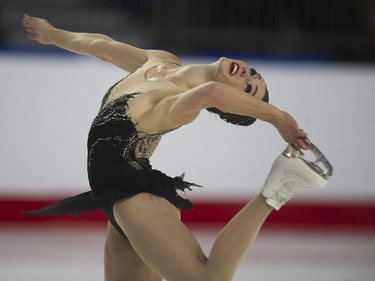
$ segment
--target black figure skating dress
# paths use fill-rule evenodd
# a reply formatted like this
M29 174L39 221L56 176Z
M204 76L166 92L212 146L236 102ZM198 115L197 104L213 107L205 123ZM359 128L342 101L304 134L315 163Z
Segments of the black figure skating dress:
M188 200L181 197L176 191L188 189L194 184L184 181L182 176L172 178L159 171L152 168L149 159L160 140L162 135L170 131L161 132L156 134L150 134L139 132L133 122L127 115L128 100L141 93L127 94L107 103L108 96L116 84L109 89L104 98L99 112L92 124L88 138L88 174L91 191L67 198L37 210L26 212L26 215L57 215L67 213L74 215L78 215L83 211L102 209L111 223L119 232L122 236L126 236L114 219L113 210L113 203L138 193L146 192L163 197L180 209L192 209L192 203Z

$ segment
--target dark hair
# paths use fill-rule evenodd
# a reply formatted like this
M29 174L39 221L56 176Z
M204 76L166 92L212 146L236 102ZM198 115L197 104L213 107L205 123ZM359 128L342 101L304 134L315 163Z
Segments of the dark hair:
M249 116L238 115L236 114L222 112L222 111L216 108L207 108L206 110L213 113L218 114L221 119L228 123L241 126L249 126L253 124L257 119L253 117ZM269 94L267 88L264 96L262 100L268 103L269 101Z

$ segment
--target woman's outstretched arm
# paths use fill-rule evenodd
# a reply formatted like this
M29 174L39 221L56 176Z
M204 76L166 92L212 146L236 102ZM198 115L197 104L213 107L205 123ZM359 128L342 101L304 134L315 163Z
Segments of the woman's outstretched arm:
M35 17L32 17L25 15L22 21L23 26L28 33L29 38L43 44L51 44L61 48L78 54L96 57L109 62L129 72L134 71L150 59L161 59L178 61L177 57L170 53L164 51L152 50L147 50L135 47L128 44L122 43L114 40L108 36L101 34L72 32L57 28L50 24L47 20Z
M301 148L307 149L307 146L303 140L307 135L304 131L300 129L297 123L292 116L272 105L262 101L250 95L231 86L215 82L208 82L190 90L165 100L155 108L165 112L163 120L165 123L174 122L174 124L165 125L165 127L174 127L177 123L186 124L194 120L202 109L213 107L222 111L247 116L251 116L269 123L275 127L286 142L296 145ZM154 115L152 118L156 119Z

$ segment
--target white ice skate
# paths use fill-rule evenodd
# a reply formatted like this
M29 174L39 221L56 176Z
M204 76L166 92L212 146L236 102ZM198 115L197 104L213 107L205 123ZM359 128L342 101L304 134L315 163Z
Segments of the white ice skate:
M324 155L320 151L310 140L306 138L306 143L308 144L309 148L316 158L315 162L304 159L305 154L301 150L289 144L281 155L277 157L273 164L270 172L261 190L261 194L265 197L267 204L278 210L296 193L299 191L311 188L321 188L325 186L330 175L331 177L333 168Z

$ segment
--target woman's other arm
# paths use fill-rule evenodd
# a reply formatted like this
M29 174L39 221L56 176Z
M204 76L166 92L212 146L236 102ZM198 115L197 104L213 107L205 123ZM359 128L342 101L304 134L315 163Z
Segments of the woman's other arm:
M59 29L50 24L47 20L35 17L31 17L26 15L23 19L22 23L25 29L28 33L29 38L43 44L52 44L63 49L82 55L93 56L109 62L129 72L132 72L144 64L144 63L153 58L178 61L177 57L165 51L151 50L147 50L139 48L123 43L116 41L109 37L103 34L85 33L70 32L65 30Z

